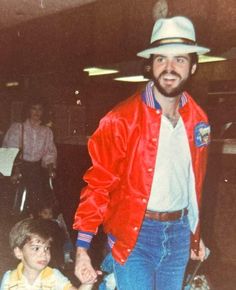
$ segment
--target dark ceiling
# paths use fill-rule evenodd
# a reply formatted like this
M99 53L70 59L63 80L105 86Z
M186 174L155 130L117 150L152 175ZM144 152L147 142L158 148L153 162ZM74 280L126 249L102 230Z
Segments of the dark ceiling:
M10 1L6 0L0 2L0 50L1 54L0 63L0 78L11 78L15 76L47 73L52 72L62 72L77 71L88 65L103 65L136 60L136 53L147 46L154 21L153 16L153 8L157 0L83 0L71 0L67 1L61 0L31 0L21 1L25 5L20 5L18 0ZM211 54L221 54L236 46L236 0L167 0L168 6L168 16L179 15L184 15L192 19L196 27L198 42L213 49Z

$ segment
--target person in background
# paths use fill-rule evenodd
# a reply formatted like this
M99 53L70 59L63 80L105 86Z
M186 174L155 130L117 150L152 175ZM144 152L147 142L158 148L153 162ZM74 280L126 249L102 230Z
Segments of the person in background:
M197 45L194 26L188 18L181 16L170 18L158 19L153 28L150 46L137 55L149 60L150 80L142 92L138 92L112 109L100 122L99 126L89 140L88 145L92 166L83 176L88 185L82 190L73 226L78 231L75 275L83 282L93 282L97 277L87 250L93 237L101 223L108 237L108 241L112 254L112 263L117 290L181 290L188 258L201 260L205 258L206 248L200 234L200 217L202 194L202 188L206 170L208 145L210 140L210 128L206 114L186 91L186 85L197 69L198 55L207 53L210 49Z
M53 239L50 227L46 220L27 218L16 223L11 230L9 236L10 246L13 251L15 256L20 262L16 269L5 272L1 282L0 290L21 289L39 290L40 289L69 290L87 290L92 289L93 285L91 284L86 284L82 285L78 288L74 287L68 279L58 269L49 267L48 265L51 258L51 244Z
M44 200L50 192L48 178L55 178L57 154L57 150L54 143L52 130L43 124L43 120L44 108L42 100L37 98L31 98L26 104L25 110L26 114L26 120L22 123L13 123L5 135L2 146L7 148L11 147L20 149L20 155L19 166L16 165L12 178L13 182L17 182L20 178L27 190L27 207L30 212L34 212L35 204L39 201Z
M54 203L50 202L46 202L39 204L36 214L33 218L40 218L45 219L51 222L51 226L53 231L53 236L55 237L54 242L53 259L56 265L60 267L64 267L70 263L73 263L72 256L74 252L74 247L71 240L70 235L68 231L67 226L64 220L63 216L59 211Z

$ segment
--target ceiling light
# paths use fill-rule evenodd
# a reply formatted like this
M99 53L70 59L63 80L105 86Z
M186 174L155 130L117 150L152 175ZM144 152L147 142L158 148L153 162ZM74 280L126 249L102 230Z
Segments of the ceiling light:
M135 75L133 76L127 76L114 78L114 80L118 81L131 82L144 82L150 80L146 78L142 75Z
M19 86L19 82L15 81L13 82L8 82L4 85L7 87L14 87Z
M205 55L200 55L199 58L199 63L203 63L212 62L223 61L227 59L224 57L213 56Z
M118 73L119 71L114 69L110 69L95 67L88 67L90 68L86 68L82 70L86 72L90 75L88 76L93 76L104 75Z

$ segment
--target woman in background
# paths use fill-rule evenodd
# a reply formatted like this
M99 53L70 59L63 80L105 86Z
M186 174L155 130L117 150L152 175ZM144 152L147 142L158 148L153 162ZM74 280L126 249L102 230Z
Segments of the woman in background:
M2 146L7 148L11 147L20 149L21 159L20 165L15 168L12 178L13 182L16 182L20 177L27 191L26 206L31 213L37 205L37 201L44 200L49 197L49 188L48 177L54 178L56 165L57 153L56 147L54 143L52 130L43 124L43 117L44 109L42 101L39 99L30 99L26 106L26 111L27 115L25 121L22 123L14 123L11 125L4 138Z

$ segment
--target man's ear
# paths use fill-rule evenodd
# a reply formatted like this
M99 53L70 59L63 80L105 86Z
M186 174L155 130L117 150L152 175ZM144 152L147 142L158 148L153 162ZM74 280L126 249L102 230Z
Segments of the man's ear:
M22 260L23 255L22 251L19 247L16 247L15 249L14 247L14 251L13 249L15 257L20 260Z
M192 65L191 70L191 75L192 75L196 72L197 68L197 64L196 63Z

